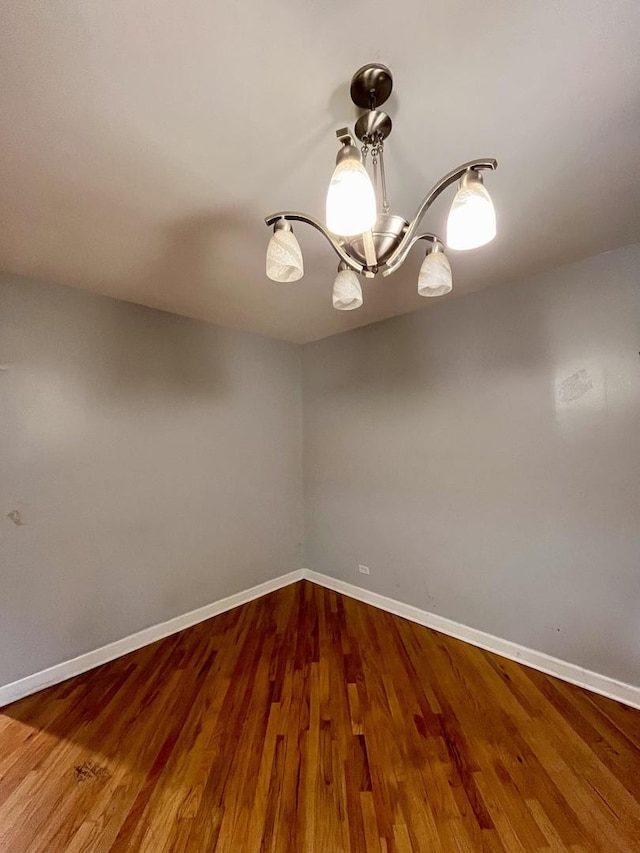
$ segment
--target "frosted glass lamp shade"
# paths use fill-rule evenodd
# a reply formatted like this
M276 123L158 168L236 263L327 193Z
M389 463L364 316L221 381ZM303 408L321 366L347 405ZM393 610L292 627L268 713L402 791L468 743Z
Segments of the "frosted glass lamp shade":
M375 193L371 180L362 163L355 157L347 157L338 163L333 173L327 195L326 206L326 224L329 231L340 236L355 236L370 230L375 223L377 212Z
M496 236L496 217L494 207L490 196L483 184L481 177L477 176L465 182L463 179L454 199L448 216L446 241L448 247L457 250L466 250L479 247L491 241Z
M278 282L293 282L299 280L303 275L303 260L301 250L293 231L277 228L269 241L266 259L266 274L272 280Z
M452 276L450 264L445 254L441 251L432 252L427 254L421 266L418 279L418 291L419 295L427 297L435 297L444 295L452 290Z
M353 270L347 269L339 271L336 277L333 288L333 307L339 310L352 310L360 307L363 303L363 298L360 283L356 274Z

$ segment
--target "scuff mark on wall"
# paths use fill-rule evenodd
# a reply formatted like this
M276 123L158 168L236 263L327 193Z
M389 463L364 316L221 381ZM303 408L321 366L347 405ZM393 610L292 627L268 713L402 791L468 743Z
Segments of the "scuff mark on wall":
M562 404L570 403L579 399L593 389L593 381L585 369L580 369L570 376L557 384L557 395L558 401Z
M14 522L17 526L21 526L27 524L22 518L20 513L16 508L7 513L7 517Z
M598 360L590 359L588 363L568 364L562 365L556 374L554 386L555 406L555 411L563 417L569 416L571 423L575 423L574 415L578 416L581 421L585 413L601 412L606 410L606 380L604 367Z

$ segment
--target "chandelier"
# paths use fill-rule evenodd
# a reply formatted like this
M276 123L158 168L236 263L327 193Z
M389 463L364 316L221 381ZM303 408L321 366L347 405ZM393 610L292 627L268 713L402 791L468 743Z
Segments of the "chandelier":
M444 295L452 290L452 272L445 250L445 241L435 234L420 231L420 223L436 198L453 183L458 182L458 187L449 212L446 230L446 247L455 250L473 249L488 243L496 235L496 216L490 196L483 184L481 170L496 170L498 161L489 158L470 161L454 169L439 180L428 192L411 221L389 211L384 162L384 146L392 128L391 118L379 108L391 94L393 82L390 70L382 64L374 63L363 66L352 78L350 92L353 103L366 111L356 120L354 132L361 145L359 149L347 127L337 130L336 135L341 145L327 194L326 207L326 226L315 218L299 212L283 211L266 217L265 222L274 229L267 251L266 272L269 278L278 282L294 282L303 276L303 260L301 250L292 228L291 222L303 222L317 229L327 240L339 258L338 272L333 287L333 307L340 310L351 310L362 306L363 298L358 274L368 278L391 275L403 264L413 246L424 239L428 247L418 277L418 294L429 297ZM370 164L372 179L367 170Z

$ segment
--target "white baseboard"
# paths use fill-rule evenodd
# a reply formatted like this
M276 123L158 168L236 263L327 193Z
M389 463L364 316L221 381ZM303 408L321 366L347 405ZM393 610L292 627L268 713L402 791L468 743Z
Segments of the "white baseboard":
M296 570L286 574L164 622L147 628L97 649L0 687L0 707L45 688L66 680L208 619L288 585L304 578L304 570Z
M640 688L585 669L579 666L469 627L446 618L323 574L306 569L298 569L165 622L150 627L97 649L0 687L0 707L101 665L276 590L304 579L499 655L636 708L640 709Z
M608 677L546 654L503 639L443 617L326 575L303 569L305 579L322 586L463 641L599 694L640 710L640 688Z

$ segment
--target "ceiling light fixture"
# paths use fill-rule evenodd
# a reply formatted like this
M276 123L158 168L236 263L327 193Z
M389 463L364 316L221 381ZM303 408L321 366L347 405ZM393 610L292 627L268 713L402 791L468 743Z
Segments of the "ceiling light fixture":
M326 209L326 226L306 214L288 211L279 212L266 217L265 222L274 229L267 251L266 275L276 282L293 282L303 276L302 254L290 222L304 222L319 230L326 238L340 259L333 290L333 306L340 310L350 310L362 306L362 292L357 273L371 279L379 274L388 276L400 267L416 242L424 240L430 244L419 273L418 293L423 296L440 296L452 290L451 266L444 252L445 244L436 234L418 231L422 219L435 200L453 183L458 182L458 188L448 216L446 238L448 248L459 250L473 249L488 243L496 235L496 219L492 201L483 183L481 170L496 170L498 161L489 158L470 161L449 172L430 189L411 222L389 211L384 164L384 143L393 128L390 117L378 108L389 98L393 85L392 74L386 66L376 63L364 66L356 72L351 81L351 99L357 106L366 110L357 120L354 130L362 145L360 152L347 127L335 132L341 144L327 194ZM370 157L373 181L365 168Z

